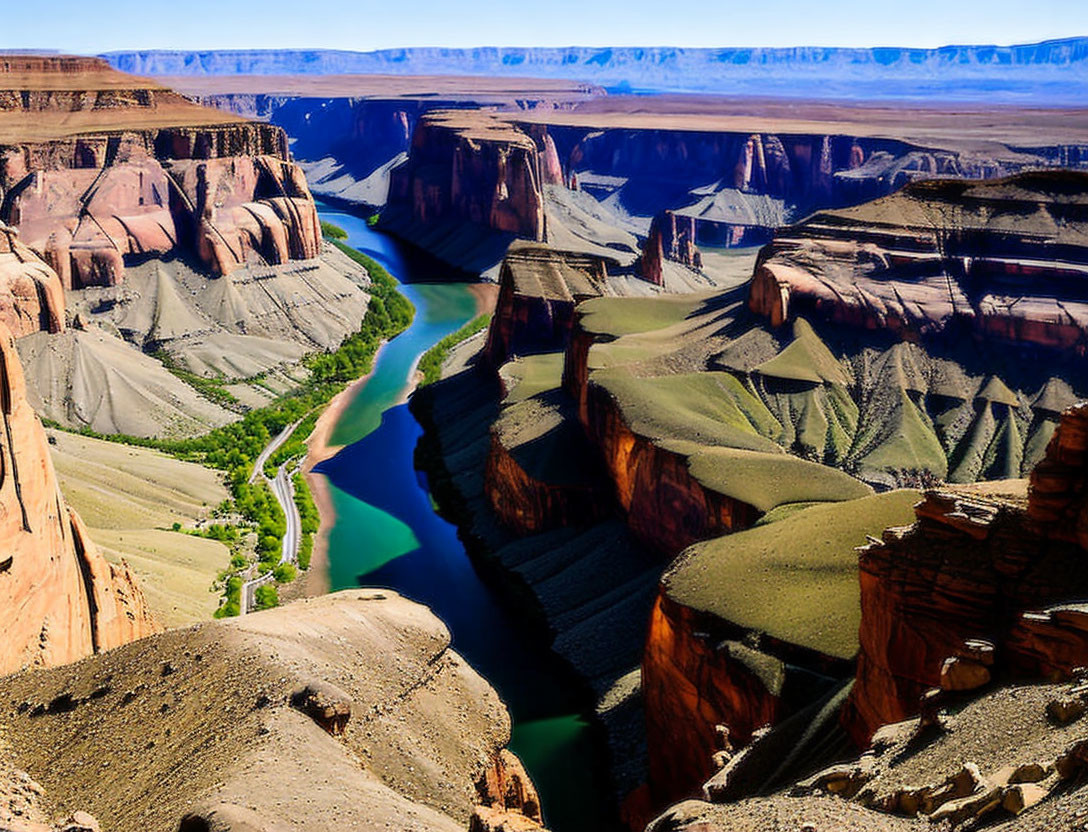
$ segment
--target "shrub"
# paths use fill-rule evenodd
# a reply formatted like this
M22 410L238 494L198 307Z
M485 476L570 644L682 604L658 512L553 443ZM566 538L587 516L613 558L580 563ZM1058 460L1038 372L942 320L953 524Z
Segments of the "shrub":
M262 610L277 607L279 603L278 590L274 583L258 586L254 593L255 609Z
M289 583L297 578L297 569L292 563L280 563L272 572L277 583Z
M442 366L452 349L456 346L489 326L491 314L485 314L477 317L453 333L442 339L430 349L421 357L418 367L423 376L419 386L424 386L439 380Z
M327 238L334 240L346 240L348 236L348 232L336 224L322 220L320 224L322 235Z

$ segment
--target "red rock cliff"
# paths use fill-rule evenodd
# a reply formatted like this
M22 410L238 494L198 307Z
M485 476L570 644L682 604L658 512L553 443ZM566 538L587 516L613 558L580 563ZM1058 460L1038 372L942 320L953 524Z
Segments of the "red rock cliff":
M4 195L2 219L19 230L22 240L55 270L65 288L116 284L122 280L126 258L194 250L216 273L225 273L255 257L263 264L316 256L321 241L316 211L300 170L288 161L286 135L277 127L245 121L197 105L151 82L116 72L97 59L43 59L15 57L0 66L0 122L0 194Z
M97 550L78 516L66 505L57 485L44 431L26 400L23 375L10 332L0 325L0 406L3 422L0 444L0 581L0 599L5 637L0 654L0 675L25 667L63 664L156 632L158 627L140 591L136 577L127 566L108 563Z
M762 252L749 290L749 308L778 325L801 315L864 329L890 330L908 339L945 332L957 324L980 336L1084 353L1088 348L1088 306L1078 288L1088 267L1088 249L1082 242L1088 219L1088 174L1067 171L1024 174L990 182L924 182L911 185L896 194L853 208L818 213L797 225L783 229Z
M475 225L534 241L546 239L542 185L556 178L558 162L554 149L541 133L542 147L524 130L488 114L476 111L446 111L425 114L416 125L408 162L392 174L388 207L404 212L414 223L432 223L444 220Z
M1073 660L1060 654L1064 640L1057 634L1064 619L1030 613L1088 593L1088 486L1088 404L1081 404L1066 412L1048 448L1047 455L1033 473L1027 501L981 486L930 491L916 509L917 520L911 527L887 529L882 540L861 549L861 605L860 650L857 679L843 718L856 741L864 745L877 727L915 715L922 692L941 685L941 670L946 658L971 655L964 642L981 639L995 646L993 675L1031 675L1063 668L1068 672ZM1079 659L1088 660L1083 635L1080 644Z
M56 273L29 248L21 242L15 229L0 223L0 321L13 335L18 336L37 331L58 332L65 328L65 301L63 287Z

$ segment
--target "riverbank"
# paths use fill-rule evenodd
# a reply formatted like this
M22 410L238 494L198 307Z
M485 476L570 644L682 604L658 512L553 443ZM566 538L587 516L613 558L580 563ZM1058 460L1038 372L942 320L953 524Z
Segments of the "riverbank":
M328 550L330 530L336 525L336 514L327 477L312 470L319 464L333 457L346 446L332 440L337 424L350 404L374 375L372 371L357 379L330 400L318 418L313 430L306 440L307 454L301 468L320 516L320 526L314 540L314 548L310 568L293 584L285 595L285 600L296 597L313 597L330 592ZM495 283L469 284L468 289L475 300L476 316L492 314L497 304L498 287ZM394 404L405 404L424 377L419 371L417 358L405 388ZM383 341L374 357L374 367L381 359L381 354L389 342Z
M334 428L347 406L366 384L373 374L373 370L357 379L330 400L318 418L312 431L305 441L307 452L301 468L320 518L318 531L315 535L310 566L297 580L285 600L323 595L331 591L328 566L328 535L336 520L335 510L331 497L327 478L312 470L315 466L331 458L342 449L343 445L332 443L331 438ZM373 358L375 367L388 342L383 340Z
M498 417L501 392L494 376L475 365L482 342L466 342L450 353L441 380L419 390L412 400L412 411L425 429L416 452L416 467L424 472L441 514L458 527L458 534L479 572L498 590L496 594L576 676L593 727L601 731L608 750L606 791L613 804L620 803L646 779L646 750L639 668L646 626L663 565L632 539L624 523L616 519L585 528L562 528L526 537L517 537L503 527L488 504L482 475L487 463L491 424Z

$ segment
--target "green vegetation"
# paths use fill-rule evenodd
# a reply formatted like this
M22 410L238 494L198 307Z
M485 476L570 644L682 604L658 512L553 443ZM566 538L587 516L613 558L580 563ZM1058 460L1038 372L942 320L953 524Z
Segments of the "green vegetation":
M303 474L298 472L293 476L294 500L300 516L301 536L298 559L300 569L308 569L312 555L314 540L314 536L318 530L320 518L317 508Z
M226 579L225 584L223 604L213 613L215 618L233 617L239 615L241 611L241 592L244 580L235 574Z
M777 441L783 428L760 399L732 374L721 372L701 372L646 378L636 377L622 367L598 371L593 379L612 394L623 413L625 421L635 433L657 440L686 440L706 446L714 445L775 453L782 453Z
M802 319L797 319L794 324L794 340L775 357L756 368L757 372L765 376L789 380L816 383L826 382L839 385L847 385L851 382L842 364L831 352L807 322Z
M237 398L223 387L228 383L226 379L218 378L212 379L196 374L178 364L172 355L161 349L156 351L153 355L168 371L185 383L193 388L203 397L228 409L238 410L240 404Z
M325 221L321 221L320 225L323 237L332 240L346 240L348 236L347 231L340 227L330 222Z
M840 470L783 453L763 453L730 448L712 447L699 449L689 456L688 466L693 477L708 489L748 504L763 512L791 503L821 501L832 502L862 498L872 493L870 487Z
M297 568L291 563L281 563L274 568L273 573L275 581L280 584L292 582L297 575Z
M248 411L241 419L195 438L171 440L99 433L88 428L77 431L82 435L128 445L154 449L225 472L232 499L216 511L221 515L239 514L246 529L257 534L258 571L263 574L277 569L287 521L265 481L249 482L256 458L273 437L297 421L297 427L269 461L264 473L272 475L279 466L305 455L305 443L323 407L351 381L370 372L374 356L381 342L400 333L411 323L415 311L410 301L399 293L397 281L376 261L342 242L348 234L334 224L321 223L326 238L367 271L371 279L369 304L360 328L333 351L311 354L303 360L311 375L298 388L265 407ZM215 586L222 586L223 601L216 615L220 617L240 614L242 578L232 573L248 569L250 561L240 551L243 536L235 524L221 523L191 533L228 543L232 549L231 570L221 575ZM308 569L318 524L317 510L301 476L295 475L296 501L303 522L298 566ZM222 404L238 405L237 400L221 387L222 380L204 378L179 367L169 355L161 351L155 355L172 372L206 396ZM278 597L275 586L258 588L257 605L275 606ZM44 426L65 431L65 426L43 419Z
M714 296L706 293L687 294L626 298L602 297L589 300L579 307L582 327L588 332L617 337L629 334L646 333L676 324L695 314L709 310L708 304Z
M491 320L491 313L478 316L455 332L442 339L424 354L419 361L418 369L424 375L419 386L424 386L439 380L442 366L452 349L459 344L487 328Z
M374 213L366 218L366 224L372 228L377 226L380 220L380 213Z
M254 592L255 609L260 610L270 609L279 605L278 589L275 583L267 583L256 588Z
M673 600L746 629L750 629L839 658L850 659L856 654L860 615L857 553L854 548L866 544L866 535L880 535L885 528L909 524L914 519L913 506L921 495L915 490L900 490L844 502L820 504L786 515L781 520L692 546L664 576L665 589Z
M500 371L507 394L503 401L505 406L509 406L521 402L545 392L558 389L562 383L565 355L564 351L563 352L543 353L520 357L503 365Z

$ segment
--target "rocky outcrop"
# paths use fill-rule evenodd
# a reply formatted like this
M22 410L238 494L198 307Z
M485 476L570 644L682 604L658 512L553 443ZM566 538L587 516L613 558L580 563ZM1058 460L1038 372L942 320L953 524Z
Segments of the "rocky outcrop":
M426 224L445 221L468 223L538 242L546 237L542 189L554 165L541 158L547 155L547 148L540 149L532 136L504 121L482 112L447 111L427 114L417 123L407 164L393 173L388 207L404 212L411 222Z
M641 258L639 262L639 271L643 279L660 286L664 284L662 265L664 260L676 262L697 270L702 268L702 257L695 244L696 231L694 217L680 216L672 212L666 211L655 216L651 224L649 234L643 245Z
M563 189L563 173L554 143L542 125L519 125L493 113L476 109L427 112L416 124L407 161L391 172L388 202L381 216L381 225L455 267L469 272L484 273L497 265L511 242L518 239L539 242L548 239L547 189L550 185Z
M1081 240L1088 217L1088 175L1064 171L1026 174L990 183L936 182L913 185L897 194L853 209L823 212L785 230L762 253L749 291L749 307L777 326L802 314L861 329L887 330L910 340L963 330L980 339L997 339L1083 354L1088 347L1088 306L1077 289L1088 269L1088 249Z
M815 768L769 788L766 781L744 800L718 792L718 776L706 784L702 800L691 800L671 807L649 826L652 831L679 830L707 832L739 832L752 829L799 830L838 829L908 832L935 828L958 830L989 828L1006 832L1034 832L1077 828L1088 789L1083 785L1088 752L1084 675L1080 675L1070 684L1021 684L984 693L929 721L924 717L886 726L875 735L872 748L859 758ZM775 745L774 733L764 736L755 748ZM796 765L797 749L789 752ZM782 761L780 753L771 770Z
M315 208L300 170L288 161L286 134L271 125L250 123L195 104L156 84L117 73L98 60L16 58L0 67L0 85L10 84L9 96L0 110L0 218L19 230L22 241L53 267L65 289L116 285L123 279L126 263L190 251L217 273L222 275L251 261L274 264L317 256L321 236Z
M499 298L489 331L485 354L492 367L497 368L515 356L564 349L573 325L577 303L608 293L607 266L602 258L517 242L508 251L501 266Z
M302 601L278 609L158 634L67 668L15 674L0 681L7 708L2 718L6 757L40 782L56 805L85 807L118 831L243 829L266 832L323 828L406 828L447 832L467 829L475 816L488 811L521 829L540 829L540 806L535 790L516 757L506 750L511 722L497 693L451 649L447 627L425 608L386 590L355 590Z
M213 273L223 275L254 261L275 265L292 260L309 260L317 257L321 247L320 222L302 172L296 165L272 156L170 162L169 169L196 224L196 250L201 259L211 267Z
M913 526L887 529L881 539L863 548L860 555L862 615L857 679L843 719L857 742L864 743L880 725L899 721L916 713L922 693L941 684L946 658L958 656L973 662L971 644L978 639L992 645L993 666L989 673L995 677L1065 670L1087 656L1077 647L1080 616L1075 612L1034 613L1088 591L1084 541L1079 519L1084 511L1086 406L1081 404L1066 413L1032 479L1028 500L1002 493L999 486L932 490L917 507Z
M98 551L78 516L67 507L59 490L42 427L26 399L22 370L11 334L0 327L0 407L3 417L3 440L0 444L0 504L4 505L0 536L4 546L0 562L0 590L6 635L4 648L0 653L0 674L26 667L63 664L117 646L156 632L158 627L139 588L138 581L127 565L108 563Z
M0 223L0 322L16 337L38 331L54 333L63 330L65 325L65 300L63 286L56 273L27 246L21 242L15 229Z

